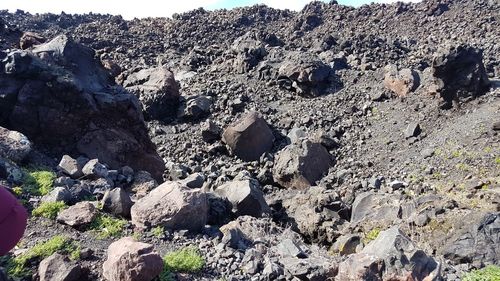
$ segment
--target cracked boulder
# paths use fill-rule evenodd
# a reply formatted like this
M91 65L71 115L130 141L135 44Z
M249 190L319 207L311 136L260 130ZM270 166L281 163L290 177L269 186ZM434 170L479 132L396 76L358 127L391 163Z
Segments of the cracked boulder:
M397 68L395 65L390 65L386 67L386 72L383 83L385 87L393 92L396 96L403 97L407 96L409 93L414 91L419 85L419 78L418 74L414 71L407 68L399 70Z
M38 145L45 146L56 158L66 154L85 155L90 158L98 158L114 170L127 165L139 170L147 170L161 181L164 165L148 135L139 103L135 96L124 91L117 86L99 62L95 59L93 50L75 42L65 35L61 35L46 43L35 47L31 53L19 50L10 51L0 63L0 125L8 124L10 129L21 132Z

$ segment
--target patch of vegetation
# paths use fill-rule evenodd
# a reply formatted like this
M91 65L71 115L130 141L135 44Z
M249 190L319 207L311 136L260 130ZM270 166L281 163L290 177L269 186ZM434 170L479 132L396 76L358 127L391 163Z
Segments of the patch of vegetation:
M158 226L151 229L151 231L152 235L157 238L162 238L164 235L165 231L164 227L160 226Z
M17 186L17 187L12 188L13 193L18 197L20 197L22 195L23 191L22 187Z
M162 275L167 276L172 272L193 273L199 272L203 268L205 264L205 260L200 253L195 247L188 247L172 252L164 256L165 269ZM164 280L169 280L168 278Z
M90 225L90 229L96 232L99 239L104 239L113 237L117 237L121 236L124 228L127 223L127 221L123 219L120 219L109 216L110 215L99 214Z
M58 235L44 242L39 243L24 253L14 258L12 258L7 261L5 266L9 275L13 277L21 278L26 277L31 275L28 267L31 262L35 260L41 260L57 252L69 255L71 259L79 259L80 255L80 247L77 243L66 237Z
M500 165L500 157L496 157L495 159L495 163L498 165Z
M379 228L375 228L366 234L363 240L364 244L367 244L372 241L376 239L380 233L381 231L381 229Z
M23 189L27 192L32 195L45 195L50 192L53 188L53 181L55 180L56 176L54 172L46 170L39 170L35 171L29 171L25 172Z
M495 265L491 265L481 269L472 271L468 273L463 276L462 281L496 281L500 280L500 267Z
M58 202L46 202L42 203L36 208L32 211L32 215L35 216L44 217L50 219L55 219L57 216L59 212L67 207L65 203L61 201L56 201Z

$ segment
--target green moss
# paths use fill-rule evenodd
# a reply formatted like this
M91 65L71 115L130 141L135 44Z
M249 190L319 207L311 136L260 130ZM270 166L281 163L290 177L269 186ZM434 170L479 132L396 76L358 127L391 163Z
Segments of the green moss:
M496 157L495 159L495 163L498 165L500 165L500 157Z
M101 214L96 217L90 226L90 229L96 232L99 239L104 239L112 237L119 237L122 233L125 226L127 222L126 220L120 219L115 218L108 215Z
M160 226L158 226L151 229L151 231L152 235L157 238L162 238L164 235L165 231L164 227Z
M57 235L44 242L39 243L24 253L14 258L10 259L6 262L5 266L9 275L13 277L22 278L31 275L28 267L30 263L35 260L40 260L49 256L57 252L67 254L72 258L79 258L80 248L77 243L66 237Z
M50 192L53 188L53 181L55 180L56 176L54 172L46 170L39 170L37 171L25 172L23 190L24 190L33 195L45 195Z
M204 267L205 263L204 259L196 248L192 247L187 247L167 254L164 258L165 267L165 271L170 272L195 273L200 271Z
M468 273L463 276L462 281L496 281L500 280L500 267L495 265L491 265L481 269L472 271Z
M364 244L367 244L376 239L380 233L381 229L379 228L375 228L366 234L363 240Z
M20 197L22 195L23 191L22 187L18 187L20 186L12 188L13 193L18 197Z
M67 207L65 203L60 201L56 202L45 202L43 203L32 211L32 215L34 216L38 216L47 218L51 219L55 219L60 211Z

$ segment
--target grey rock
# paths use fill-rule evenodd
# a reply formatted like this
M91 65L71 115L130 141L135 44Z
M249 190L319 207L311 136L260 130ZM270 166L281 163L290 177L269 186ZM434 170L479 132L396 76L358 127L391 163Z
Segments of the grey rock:
M107 259L103 264L103 274L105 279L109 281L150 281L157 277L164 269L164 264L160 255L154 251L153 245L136 241L130 237L124 237L110 245L107 251Z
M130 197L126 191L121 188L116 188L106 192L103 197L102 202L103 210L117 216L125 217L126 218L130 217L130 210L133 205L133 203Z
M296 144L301 142L301 139L306 138L306 133L303 129L295 127L291 129L287 136L292 144Z
M407 127L405 130L404 134L405 138L417 137L421 132L421 129L419 123L415 122L411 122Z
M63 156L61 160L58 165L58 168L62 171L69 176L74 179L82 177L84 175L83 170L83 169L86 163L87 165L88 159L81 157L74 159L71 156L67 155L63 155Z
M207 221L208 211L208 204L206 194L198 189L189 189L176 182L165 182L153 190L147 195L137 201L131 209L131 214L132 222L136 227L143 228L159 226L174 230L184 230L199 231L204 227Z
M57 217L57 221L74 227L78 227L90 224L94 219L97 215L97 209L92 203L88 202L80 202L76 204L65 209L60 212Z
M179 85L175 80L173 73L167 68L163 66L153 68L143 69L128 76L123 85L127 90L135 94L138 98L142 105L143 111L148 118L155 119L161 119L173 115L175 116L180 94L179 91Z
M193 189L197 189L202 188L205 182L205 178L203 174L199 173L189 175L186 179L180 181L181 184L188 187Z
M347 259L339 264L338 274L335 279L337 281L356 281L360 280L383 281L382 276L384 269L384 262L382 259L369 255L363 253L359 253L350 255Z
M264 213L271 212L264 198L263 194L257 181L253 180L235 180L218 187L214 192L221 197L227 199L232 206L233 213L237 216L248 215L256 217L260 217Z
M11 160L14 162L20 162L24 160L32 150L32 145L28 138L20 132L14 131L9 130L0 126L0 157L6 158Z
M82 170L83 174L90 177L95 178L106 178L108 174L108 170L106 166L100 163L98 159L90 159L85 165Z
M379 194L371 192L361 193L362 194L357 195L352 205L352 209L351 222L358 222L366 220L376 220L387 221L391 222L397 219L399 215L401 207L400 206L401 204L398 196L394 195Z
M205 96L200 96L187 100L185 107L180 109L181 111L179 115L179 117L183 117L195 119L198 119L210 113L210 109L212 102L212 101L209 97Z
M313 185L325 175L333 164L333 158L327 150L320 144L306 140L299 144L293 144L289 145L279 152L275 159L273 174L274 180L284 187L291 188L301 189L309 187Z
M274 135L264 119L256 112L249 112L234 123L229 126L224 130L223 137L224 142L228 145L232 153L233 153L239 158L245 161L251 161L258 160L263 153L270 151L273 145Z
M302 258L306 258L307 256L302 250L293 240L289 239L284 239L284 240L280 242L277 246L278 253L282 256L285 257L289 256L293 257Z
M398 96L403 97L407 95L411 92L415 90L419 85L419 78L418 73L410 69L406 68L399 71L395 65L390 65L385 68L386 69L386 73L384 77L384 86L390 90Z
M221 137L221 128L216 125L213 121L209 120L207 120L207 121L203 123L201 129L202 137L205 142L210 143L214 142L220 139Z
M80 280L82 273L81 267L77 264L69 259L69 258L57 253L55 253L50 256L42 260L39 265L38 270L38 274L41 281L76 281Z
M72 199L72 195L70 191L65 187L59 186L57 186L47 194L42 197L42 202L54 202L61 201L66 203L66 204L70 203Z
M139 171L134 174L134 179L130 187L130 190L139 198L141 198L148 194L149 192L158 186L158 185L157 181L153 178L149 172L145 171Z

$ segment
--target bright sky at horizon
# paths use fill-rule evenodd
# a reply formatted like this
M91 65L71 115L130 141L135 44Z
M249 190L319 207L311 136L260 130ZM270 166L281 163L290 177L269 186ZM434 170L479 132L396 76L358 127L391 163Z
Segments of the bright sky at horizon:
M225 8L229 9L235 7L250 6L256 4L265 4L271 7L283 9L299 10L312 0L195 0L173 1L169 0L162 2L159 0L143 0L139 1L123 0L16 0L2 0L0 3L0 10L8 10L12 12L16 11L17 9L32 13L53 13L58 14L62 12L76 14L89 13L89 12L106 14L121 15L126 19L149 17L168 17L175 13L181 13L201 7L210 10ZM374 2L383 3L389 3L396 2L396 0L338 0L339 3L344 5L357 6ZM418 0L404 0L404 2L418 2ZM322 0L326 3L330 0Z

